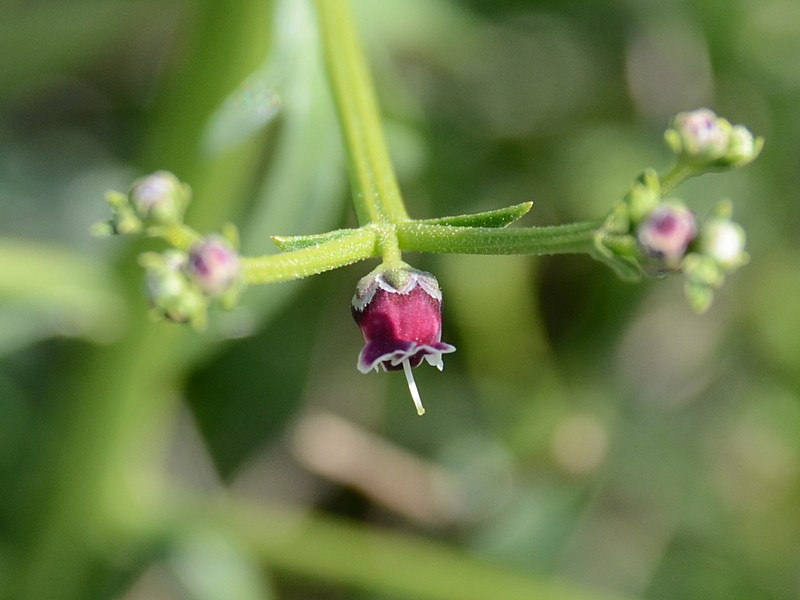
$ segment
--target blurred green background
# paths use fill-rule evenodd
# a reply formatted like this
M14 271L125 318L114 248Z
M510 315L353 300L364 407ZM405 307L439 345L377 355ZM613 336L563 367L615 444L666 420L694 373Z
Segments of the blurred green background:
M675 192L701 214L721 197L732 197L753 261L729 279L709 313L699 318L685 305L679 278L629 285L589 257L406 257L414 266L436 272L444 291L444 339L458 347L443 373L419 368L416 377L429 413L416 417L401 374L361 375L354 367L362 340L348 313L355 282L373 266L363 263L301 282L250 289L236 311L215 314L203 335L149 320L136 255L159 244L91 238L88 225L107 216L103 195L154 169L170 169L193 187L196 197L187 221L202 232L236 221L247 253L272 252L269 235L314 233L353 223L339 136L321 74L313 21L301 1L5 0L0 9L0 595L12 599L316 599L468 598L777 600L800 597L800 204L800 5L795 0L607 1L541 0L354 0L386 119L387 132L410 213L421 218L535 202L524 224L554 224L600 217L620 198L641 168L669 166L661 135L672 113L705 106L767 138L762 157L742 171L693 179ZM266 113L279 94L283 107L265 128Z

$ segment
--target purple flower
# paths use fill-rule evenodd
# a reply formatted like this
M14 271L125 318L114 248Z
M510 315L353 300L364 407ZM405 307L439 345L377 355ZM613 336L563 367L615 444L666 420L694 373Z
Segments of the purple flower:
M638 226L637 235L638 243L644 254L658 261L669 269L678 269L685 254L688 246L697 234L696 220L692 211L680 204L662 203Z
M442 354L456 351L454 346L441 342L441 292L436 279L432 274L409 268L372 272L360 281L352 301L352 314L362 333L366 343L358 358L358 368L363 374L373 370L404 370L419 415L424 413L410 368L419 366L424 360L441 370L443 366Z
M240 262L238 254L226 240L216 235L210 235L193 246L190 251L186 268L187 275L209 296L219 296L228 290L238 281L240 274Z

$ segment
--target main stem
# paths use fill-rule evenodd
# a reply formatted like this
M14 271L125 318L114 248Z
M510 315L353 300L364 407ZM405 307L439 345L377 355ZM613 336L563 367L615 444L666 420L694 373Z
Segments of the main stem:
M409 218L402 200L383 131L380 113L372 80L356 30L348 0L316 0L319 20L323 41L328 73L348 154L355 208L359 224L364 225L371 223L388 224L400 222Z

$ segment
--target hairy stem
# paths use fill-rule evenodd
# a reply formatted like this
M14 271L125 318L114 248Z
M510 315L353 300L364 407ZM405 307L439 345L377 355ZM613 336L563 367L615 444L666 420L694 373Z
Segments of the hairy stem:
M274 255L242 259L246 279L249 284L267 283L297 279L320 273L350 264L377 255L375 228L367 227L349 231L346 236L340 236L313 246Z
M698 173L695 169L688 165L681 163L675 163L665 174L660 177L660 184L662 197L665 197L669 194L679 185L689 178Z

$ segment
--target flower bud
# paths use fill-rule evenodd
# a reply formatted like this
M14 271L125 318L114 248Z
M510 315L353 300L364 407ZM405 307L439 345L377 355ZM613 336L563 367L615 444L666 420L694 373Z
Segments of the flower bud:
M187 277L184 272L187 261L187 255L178 251L167 251L162 254L148 253L142 255L140 261L146 270L145 281L147 295L155 314L177 323L189 323L196 328L201 329L205 326L208 301L199 289Z
M136 213L143 221L155 224L165 225L182 222L184 212L189 201L189 188L178 180L173 174L166 171L157 171L134 182L128 194L130 205Z
M732 128L729 143L728 150L724 158L725 162L730 165L736 167L743 166L753 161L759 154L763 146L763 138L754 138L753 134L745 127L741 125L737 125Z
M185 269L187 276L198 285L205 294L213 297L221 295L231 288L239 281L241 270L241 265L238 254L230 244L222 237L215 235L210 235L194 245L190 250Z
M746 238L744 230L740 225L728 219L719 217L711 217L703 223L699 241L699 249L701 253L714 259L723 271L731 271L744 264L748 261L748 255L744 250Z
M668 269L674 270L678 269L689 245L697 234L696 220L693 212L681 204L673 203L662 203L637 227L637 240L640 248L644 254L660 263Z
M694 164L712 163L725 155L728 150L731 132L731 125L727 120L718 118L716 114L708 109L700 109L688 112L680 113L673 119L672 127L665 132L665 138L672 151L685 161Z
M697 313L703 313L711 305L714 290L722 286L728 273L749 261L749 257L744 250L745 242L745 234L743 228L731 220L732 206L729 201L725 200L718 203L701 225L697 241L693 245L693 251L684 258L682 269L686 279L685 290L687 298Z
M660 182L657 173L652 169L647 169L634 180L625 199L629 212L630 221L635 224L640 222L656 208L660 201L661 195Z
M696 313L701 314L708 310L712 303L715 289L720 287L724 281L724 276L717 262L711 257L693 251L685 257L683 268L683 272L685 276L684 292L689 304Z
M366 344L359 354L358 368L363 374L373 370L404 370L414 402L420 415L424 412L410 369L419 366L424 360L441 370L443 366L442 354L456 351L454 346L441 342L441 293L436 278L431 274L406 267L401 269L385 270L371 273L359 281L351 306L352 314L361 331Z

